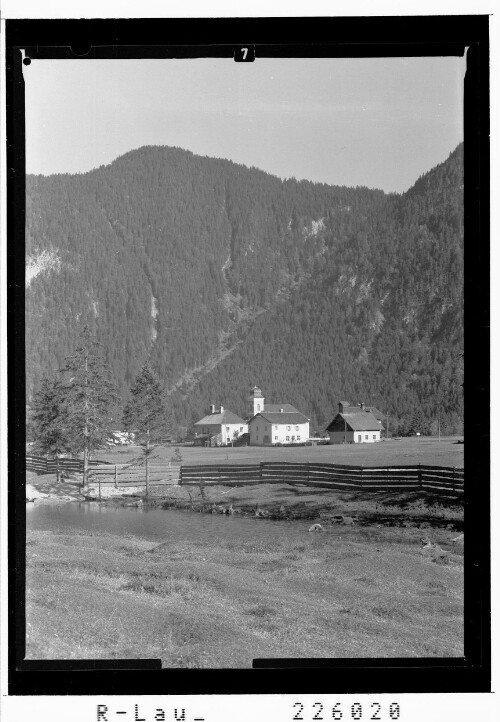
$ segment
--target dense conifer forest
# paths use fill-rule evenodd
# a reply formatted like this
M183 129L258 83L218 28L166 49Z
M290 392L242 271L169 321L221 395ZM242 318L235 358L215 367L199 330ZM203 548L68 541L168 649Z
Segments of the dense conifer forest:
M324 428L332 419L339 399L372 404L389 415L392 433L437 432L438 416L442 432L460 433L463 420L463 149L460 145L445 162L425 174L403 196L365 188L335 187L292 179L282 180L255 169L169 147L143 147L91 172L77 175L31 176L27 177L26 270L26 352L27 400L29 404L42 379L57 369L76 344L85 323L104 346L113 376L124 401L140 369L149 361L167 392L168 405L177 425L188 427L204 414L209 403L218 403L246 417L248 390L257 383L268 401L291 403L311 418L311 431Z

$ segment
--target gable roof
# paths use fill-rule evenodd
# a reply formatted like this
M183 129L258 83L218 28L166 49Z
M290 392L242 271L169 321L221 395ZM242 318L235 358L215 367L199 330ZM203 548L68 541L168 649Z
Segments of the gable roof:
M353 431L364 431L381 430L382 426L372 413L359 410L353 413L337 413L332 421L327 428L326 431L336 430L332 428L339 418L345 421L346 425Z
M212 425L235 424L245 425L245 421L231 411L225 409L222 414L220 413L209 414L194 424L194 426L203 425Z
M263 412L267 412L272 413L281 413L281 408L284 412L295 413L300 413L295 407L290 404L264 404Z
M344 404L343 407L343 411L338 413L348 414L352 414L359 413L363 411L366 411L366 409L361 409L360 406L354 405L347 405L346 403L342 402L340 402Z
M309 419L304 415L296 410L292 412L269 412L265 410L260 412L250 419L249 424L260 416L271 424L278 425L304 424L309 422ZM278 409L288 405L278 406Z
M365 412L366 411L372 414L377 420L381 422L385 421L386 417L386 415L375 407L373 406L367 406L369 407L365 407Z

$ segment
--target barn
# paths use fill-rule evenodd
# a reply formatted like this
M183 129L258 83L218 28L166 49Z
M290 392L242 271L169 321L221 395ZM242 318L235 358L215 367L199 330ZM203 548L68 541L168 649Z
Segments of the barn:
M340 401L338 411L326 430L329 435L330 440L330 444L355 443L374 443L380 441L383 428L381 420L377 418L371 409L373 407L367 407L362 403L358 405L352 405L347 401ZM377 415L382 416L379 411Z

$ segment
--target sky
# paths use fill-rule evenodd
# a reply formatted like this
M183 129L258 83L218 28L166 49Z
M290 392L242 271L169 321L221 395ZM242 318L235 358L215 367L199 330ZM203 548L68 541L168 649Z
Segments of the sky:
M335 185L379 187L387 192L405 192L422 174L446 159L463 138L463 100L464 58L430 58L314 59L258 59L253 63L236 63L229 59L146 60L35 60L23 67L26 97L26 172L45 174L86 172L142 145L166 145L184 148L198 154L228 159L261 169L284 178L292 177Z

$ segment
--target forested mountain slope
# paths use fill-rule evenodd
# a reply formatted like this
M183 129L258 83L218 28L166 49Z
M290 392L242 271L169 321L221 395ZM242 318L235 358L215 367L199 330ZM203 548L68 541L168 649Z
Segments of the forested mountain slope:
M461 147L401 197L363 188L348 188L279 179L258 170L172 148L144 147L118 158L112 164L81 175L27 177L26 289L27 399L45 374L58 367L74 346L85 321L104 344L116 381L124 395L148 355L164 382L177 423L187 425L201 416L210 401L244 415L249 387L259 383L269 402L290 402L311 417L314 426L328 424L339 398L372 403L390 415L392 428L436 423L438 408L443 429L458 430L462 419L461 357L463 330L463 163Z

